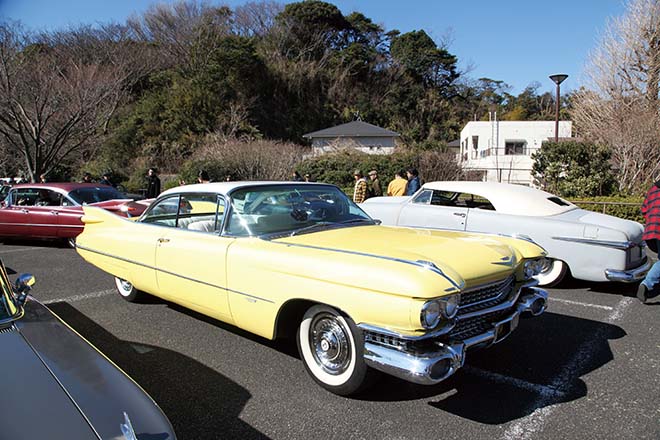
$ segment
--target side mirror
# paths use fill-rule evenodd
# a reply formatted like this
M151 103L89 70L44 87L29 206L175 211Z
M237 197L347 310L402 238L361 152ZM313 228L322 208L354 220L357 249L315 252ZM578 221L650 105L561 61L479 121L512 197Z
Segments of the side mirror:
M25 273L18 276L15 283L15 288L18 295L18 301L21 305L24 304L30 291L36 280L33 274Z

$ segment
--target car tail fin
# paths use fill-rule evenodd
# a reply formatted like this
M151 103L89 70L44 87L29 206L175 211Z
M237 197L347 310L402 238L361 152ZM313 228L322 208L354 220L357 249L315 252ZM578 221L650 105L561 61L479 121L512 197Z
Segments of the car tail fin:
M89 206L83 207L84 214L81 218L81 221L86 225L93 224L102 223L110 221L121 221L123 217L120 217L113 213L101 208Z

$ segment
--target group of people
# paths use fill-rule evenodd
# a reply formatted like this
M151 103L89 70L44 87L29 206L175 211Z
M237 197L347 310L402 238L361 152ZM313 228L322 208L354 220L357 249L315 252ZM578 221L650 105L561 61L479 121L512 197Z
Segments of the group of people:
M367 177L363 176L361 171L356 169L353 174L355 180L355 184L353 196L353 201L360 204L369 198L383 195L381 184L376 170L371 170L367 175ZM388 183L386 196L405 196L412 195L418 191L421 186L421 183L418 172L415 168L411 168L405 171L396 172L393 180Z

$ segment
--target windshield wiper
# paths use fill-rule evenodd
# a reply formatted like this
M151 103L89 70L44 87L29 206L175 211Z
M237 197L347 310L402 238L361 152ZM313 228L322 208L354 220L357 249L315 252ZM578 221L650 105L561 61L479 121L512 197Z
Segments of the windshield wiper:
M348 224L363 223L367 223L372 225L375 224L380 224L380 220L366 219L361 218L363 219L354 219L346 220L339 223L344 224Z
M303 227L295 230L290 233L289 236L293 236L312 231L316 229L321 229L329 227L334 226L340 225L342 223L332 222L319 222L314 224Z

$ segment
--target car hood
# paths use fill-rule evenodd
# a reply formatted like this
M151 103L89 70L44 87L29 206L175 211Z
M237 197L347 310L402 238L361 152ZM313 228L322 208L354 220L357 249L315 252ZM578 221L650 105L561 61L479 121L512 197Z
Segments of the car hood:
M540 256L543 251L540 247L524 241L490 235L459 232L380 226L356 226L311 233L278 239L280 242L369 257L403 260L413 262L423 261L433 263L458 285L470 286L492 280L500 279L513 272L519 259Z
M127 413L139 439L157 438L164 440L174 440L175 436L169 421L155 403L138 385L102 354L65 324L48 309L31 297L24 305L24 316L14 324L44 368L59 385L60 393L71 400L100 437L106 439L123 439L120 426L124 421L124 413ZM86 438L71 436L34 436L29 438ZM32 395L45 400L46 393Z
M3 415L2 434L3 438L20 439L54 438L69 439L97 439L98 437L77 407L35 352L17 329L13 327L0 332L0 347L3 351L2 360L0 364L0 387L6 404L2 410Z
M609 239L605 231L599 231L598 228L608 229L623 232L629 241L641 242L644 228L640 223L605 214L590 211L582 209L576 209L560 215L555 218L571 221L576 221L585 224L585 236L593 236L589 238Z

